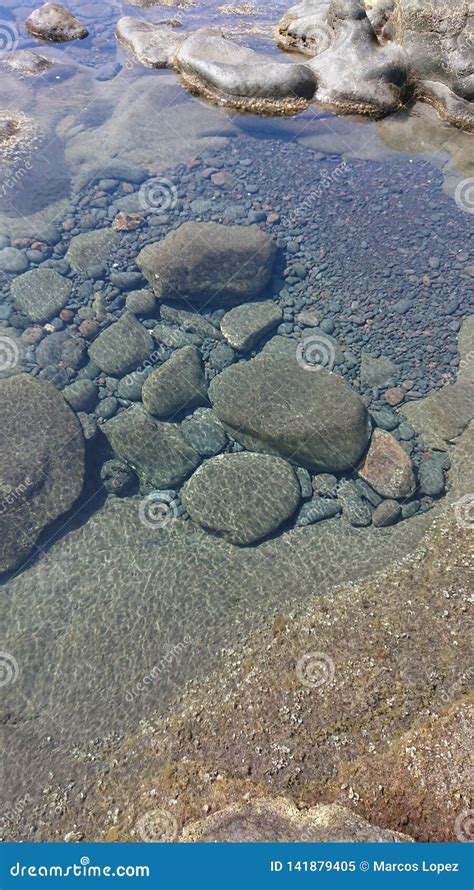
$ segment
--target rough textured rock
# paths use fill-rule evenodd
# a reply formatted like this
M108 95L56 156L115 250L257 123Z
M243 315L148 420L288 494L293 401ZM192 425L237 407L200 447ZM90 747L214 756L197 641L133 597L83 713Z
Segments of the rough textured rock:
M152 286L157 296L164 300L186 300L193 303L210 304L215 303L224 304L240 302L259 296L269 281L277 248L271 237L255 226L244 227L219 225L215 223L187 222L158 242L144 247L137 258L137 263Z
M393 386L396 380L396 375L397 369L395 363L390 359L383 356L375 357L368 352L363 350L361 360L360 378L363 383L373 387L380 387Z
M200 353L196 346L188 346L178 350L162 365L151 373L145 382L142 389L142 400L147 411L154 416L160 418L166 418L185 410L208 404L207 389Z
M137 473L144 489L168 489L181 482L199 465L200 457L185 441L178 427L173 424L156 421L140 406L134 406L105 423L101 428L118 457L128 463Z
M186 86L207 97L220 100L237 107L258 111L270 110L295 111L313 97L316 86L315 78L308 66L300 64L283 64L256 52L233 43L210 30L202 29L187 38L176 53L175 64Z
M214 411L205 408L196 410L191 417L183 421L181 425L181 431L187 443L201 455L206 456L212 456L220 452L226 446L228 439L226 433L222 425L218 419Z
M96 338L89 348L89 356L99 368L108 374L121 376L137 368L137 366L148 358L153 349L153 339L146 329L129 313L125 313L119 320L108 327Z
M464 431L474 416L474 386L459 379L454 384L446 386L424 399L403 406L403 413L422 437L428 447L443 449Z
M62 395L73 410L77 412L88 412L93 410L96 404L98 396L98 389L97 384L90 380L77 380L62 390Z
M384 497L391 499L402 499L410 496L415 492L416 484L411 459L393 436L384 430L375 429L372 438L369 449L362 465L358 470L359 475L377 492Z
M111 229L105 228L83 233L72 238L65 259L76 272L87 273L92 269L104 266L108 259L112 248L119 241L119 237L116 232Z
M42 530L71 507L81 493L84 473L84 441L80 424L60 393L49 383L37 381L30 376L22 374L0 382L0 427L1 449L0 484L0 573L17 567L31 552Z
M232 804L220 811L187 826L180 840L184 842L215 843L221 842L234 843L345 843L409 842L413 839L406 835L377 827L344 807L334 804L320 804L307 810L298 810L293 802L284 798L258 798L250 801Z
M1 61L7 68L24 76L36 76L43 73L53 66L54 62L50 59L44 56L29 50L16 50L1 56Z
M58 314L67 303L73 286L69 280L51 269L34 269L14 279L11 285L11 292L15 305L35 323L45 323Z
M370 435L370 421L364 404L343 379L324 370L306 370L293 359L280 356L266 356L232 366L210 381L209 396L220 419L236 439L251 450L276 453L314 471L342 471L356 466L367 446Z
M88 30L81 22L60 4L54 3L45 3L30 14L24 23L28 32L37 39L58 42L64 42L77 39L85 39L88 35Z
M227 312L221 321L221 330L227 340L233 348L241 352L249 352L255 346L259 339L267 333L281 321L282 315L281 309L272 301L252 303L236 307Z
M222 334L209 320L197 311L188 311L168 304L162 303L160 306L160 317L167 322L178 325L185 331L194 333L203 338L222 340Z
M202 527L215 531L231 543L245 545L261 539L274 531L293 514L300 500L300 487L294 471L288 463L280 458L264 455L242 453L218 455L202 464L181 490L181 499L192 519Z
M185 36L178 33L173 29L162 25L158 26L129 16L124 16L118 20L115 33L118 44L122 47L146 67L162 69L172 66L174 55L185 38Z

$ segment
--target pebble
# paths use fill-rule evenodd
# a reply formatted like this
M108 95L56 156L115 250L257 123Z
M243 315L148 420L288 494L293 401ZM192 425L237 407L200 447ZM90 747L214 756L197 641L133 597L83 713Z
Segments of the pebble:
M391 500L385 500L375 509L372 515L372 522L375 528L379 528L392 525L397 522L401 515L401 506L397 501Z

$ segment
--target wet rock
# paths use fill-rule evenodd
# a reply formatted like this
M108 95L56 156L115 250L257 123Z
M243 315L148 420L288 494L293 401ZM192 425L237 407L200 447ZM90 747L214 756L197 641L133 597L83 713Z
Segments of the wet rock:
M334 475L325 473L313 475L312 484L313 490L316 495L332 498L336 497L337 491L337 479Z
M444 493L445 487L445 479L443 470L441 465L435 460L427 458L421 460L418 470L418 477L420 493L430 497L438 497Z
M109 460L104 463L101 469L100 477L106 491L110 494L120 497L130 495L136 485L137 480L135 474L127 464L119 460Z
M34 269L16 278L11 285L11 292L16 307L26 314L32 322L43 323L58 315L68 301L71 294L72 284L68 279L51 269Z
M24 253L19 249L11 247L6 247L0 250L0 271L16 274L24 273L29 268L29 263Z
M222 340L222 333L206 318L197 311L194 312L181 309L163 302L160 306L160 315L162 320L179 326L186 331L194 333L203 339L207 338L211 339Z
M226 446L228 439L225 431L214 412L210 409L200 408L193 413L192 417L183 421L180 428L183 435L187 443L202 456L212 456L219 453Z
M159 323L153 328L152 333L155 340L164 346L174 349L179 349L188 346L201 346L203 338L202 335L196 334L192 332L184 331L179 328L175 328L165 324Z
M363 384L373 387L386 387L394 384L397 370L395 363L390 359L384 356L376 357L363 350L361 359L360 378Z
M238 363L211 380L209 396L220 419L236 440L251 450L275 453L313 471L343 471L356 465L366 448L370 437L370 423L365 405L341 377L323 370L307 371L294 360L278 356L266 356L246 362Z
M66 387L62 391L63 396L74 411L79 412L88 412L93 410L97 401L98 395L98 388L96 384L89 380L79 380Z
M105 266L109 258L112 247L119 242L119 238L116 232L111 229L104 228L83 233L72 238L67 252L65 256L65 261L77 272L89 274L92 269Z
M308 66L300 64L283 64L247 48L235 44L210 30L202 29L188 37L175 54L175 66L180 73L185 85L189 85L193 92L222 101L237 107L258 111L274 108L290 112L296 110L313 97L316 85L315 78Z
M214 223L187 222L158 242L144 247L137 258L137 263L152 286L158 298L165 300L186 300L192 303L201 303L221 305L249 300L260 295L271 277L276 248L272 238L255 226L242 227L221 225Z
M97 434L98 430L97 423L94 417L86 413L82 412L78 412L77 417L80 422L84 438L87 441L92 441Z
M126 302L127 309L137 315L153 316L156 305L156 299L153 293L146 289L142 289L133 291L127 295Z
M376 429L373 434L369 449L362 465L358 470L360 477L385 498L396 499L409 497L415 492L416 484L411 460L399 443L386 431Z
M308 471L304 468L300 467L296 467L295 471L299 482L300 483L301 495L304 498L311 498L313 493L312 480L310 475Z
M249 352L263 336L279 323L282 317L282 310L273 301L253 303L235 307L225 314L221 321L221 330L229 344L239 352Z
M403 412L410 422L419 433L428 447L433 448L443 449L460 435L472 420L474 415L474 385L461 379L452 384L446 386L424 399L410 403L403 408Z
M422 99L435 108L441 118L452 125L468 131L474 131L474 113L473 109L474 91L474 75L473 73L469 87L466 79L463 85L456 80L455 85L458 90L467 92L466 98L458 95L445 84L432 81L423 81L419 88Z
M101 428L118 457L128 463L137 473L143 486L155 489L166 489L181 483L196 468L200 461L200 456L187 444L178 427L174 424L155 421L141 406L133 406L105 423Z
M320 804L307 810L298 810L294 803L284 798L258 798L248 801L235 803L199 821L188 825L179 839L183 842L199 842L260 843L264 842L283 843L350 843L411 842L411 838L406 835L372 825L358 815L341 806L334 804Z
M45 3L30 14L25 22L27 32L37 39L58 42L63 42L86 38L89 32L81 22L61 5L56 3Z
M292 515L300 500L300 487L294 471L287 462L279 458L266 455L240 453L219 455L204 462L184 486L181 492L181 499L191 517L198 525L216 532L232 543L243 545L252 543L270 534Z
M386 409L375 410L370 412L372 418L376 426L390 432L397 428L400 422L400 417L388 408Z
M148 332L135 318L132 314L126 313L116 322L102 332L89 347L89 356L100 369L111 375L121 376L134 369L148 358L153 348L153 340Z
M333 518L341 513L342 507L338 500L334 499L327 499L320 497L314 497L308 502L303 504L296 518L295 526L300 527L304 527L321 521L327 519Z
M163 419L179 413L186 409L190 409L208 404L206 383L203 370L200 352L195 346L188 346L176 351L171 358L150 374L143 386L142 393L143 404L148 412L154 416Z
M86 345L84 340L77 337L73 337L66 332L53 332L43 339L39 344L36 350L36 361L41 368L46 368L49 366L59 366L76 370L80 368L84 363L86 359Z
M107 420L111 418L117 413L118 407L118 403L117 399L113 396L108 396L100 401L96 409L95 413L98 419L102 421Z
M118 44L134 57L138 62L147 67L160 69L172 67L174 55L186 37L178 33L173 29L162 25L158 26L126 15L118 20L115 34Z
M233 364L235 360L235 355L230 346L226 343L219 343L211 349L208 359L210 368L221 371Z
M119 398L125 399L131 401L140 401L141 399L142 388L145 381L147 379L148 373L144 371L133 371L121 379L118 383L116 393Z
M19 332L12 328L6 327L0 324L0 380L5 379L20 373L26 370L26 344Z
M71 507L81 493L84 473L84 440L79 422L59 392L50 383L40 382L25 373L0 382L0 431L1 440L0 499L0 536L2 543L0 554L0 572L16 568L30 552L42 530Z
M385 500L375 509L372 515L372 521L375 528L390 526L397 522L401 515L402 509L399 503L393 500Z
M13 72L17 72L24 76L36 76L43 73L53 66L54 62L44 56L29 50L16 50L2 56L1 62Z
M370 525L372 520L372 512L367 504L363 499L354 483L350 482L345 482L340 485L338 489L337 496L342 508L343 517L352 525L356 527L362 527Z

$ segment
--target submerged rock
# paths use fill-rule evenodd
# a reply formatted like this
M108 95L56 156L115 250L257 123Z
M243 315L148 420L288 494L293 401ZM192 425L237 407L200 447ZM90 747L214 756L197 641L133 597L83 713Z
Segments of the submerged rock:
M130 465L137 473L144 489L167 489L179 484L197 467L201 458L185 441L177 425L156 421L140 406L133 406L105 423L101 428L117 456Z
M181 499L192 519L202 527L213 530L232 543L243 545L257 541L274 531L293 514L301 498L300 486L294 471L288 463L280 458L264 455L241 453L219 455L205 462L184 486L181 492Z
M393 436L384 430L376 429L373 434L369 449L364 461L357 473L377 492L384 497L392 499L399 499L409 497L415 492L416 484L411 459Z
M337 804L320 804L306 810L299 810L290 799L278 798L260 798L231 804L216 813L186 826L180 840L184 842L213 843L353 843L376 843L411 842L412 838L400 833L372 825L360 816Z
M63 42L86 38L89 32L85 26L74 16L60 4L54 3L45 3L30 14L25 22L27 32L37 39L58 42Z
M366 407L359 397L341 377L321 369L307 370L292 359L277 355L261 357L232 366L213 379L209 389L209 396L219 417L234 438L249 449L279 454L310 470L339 472L356 467L369 442L371 426Z
M65 260L76 272L83 273L88 273L93 268L104 266L109 258L110 252L114 245L118 243L119 237L115 231L111 229L104 228L88 232L82 233L72 238L67 252L65 256Z
M221 321L221 330L229 344L239 352L249 352L261 338L279 323L282 317L282 310L273 301L257 302L236 307L227 312Z
M160 418L166 418L185 410L208 404L206 383L203 370L200 352L195 346L187 346L176 351L168 360L150 374L144 384L142 390L142 400L147 411L154 416Z
M0 573L18 566L32 550L42 530L70 508L81 493L84 474L84 442L81 425L59 392L50 383L38 381L25 373L0 382L0 422L1 450L0 473Z
M25 76L35 76L42 74L54 65L53 60L29 50L16 50L0 56L1 62L12 71Z
M128 16L123 16L117 23L115 35L119 45L134 56L144 66L157 69L172 67L174 55L186 36L175 32L172 28L161 25L159 26Z
M126 313L117 321L104 330L94 341L89 348L89 356L98 367L107 374L121 376L137 368L137 366L148 358L153 349L153 339L144 326L140 324L132 314Z
M183 421L180 428L183 435L189 445L201 455L206 456L212 456L220 452L226 446L228 439L225 430L215 414L211 409L200 408L195 411L191 417Z
M176 53L175 64L183 79L184 84L194 92L238 107L256 111L277 110L292 112L305 105L314 95L316 84L315 78L308 66L300 64L283 64L247 48L237 45L207 29L201 29L187 38Z
M68 301L72 290L72 284L68 279L51 269L35 269L15 278L11 285L11 292L16 307L28 316L32 322L43 323L58 315Z
M138 265L160 299L172 301L185 300L193 303L216 304L226 304L245 301L259 296L270 279L276 252L276 246L271 237L256 226L241 227L199 222L186 222L176 230L169 233L163 240L146 246L137 257Z

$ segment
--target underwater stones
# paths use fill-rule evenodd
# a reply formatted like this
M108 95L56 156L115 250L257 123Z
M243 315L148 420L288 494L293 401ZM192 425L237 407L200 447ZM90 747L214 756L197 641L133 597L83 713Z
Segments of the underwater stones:
M392 385L396 378L397 367L392 360L384 356L376 357L364 350L361 357L360 379L363 384L374 387L384 387Z
M312 57L328 49L334 39L333 30L327 25L327 16L329 4L329 0L320 0L319 4L311 0L303 0L298 4L291 7L285 14L278 24L276 32L276 41L278 46L285 51L302 53Z
M159 322L153 329L152 332L154 338L158 343L171 349L179 349L189 345L200 346L203 340L203 336L188 331L184 331L179 328L170 326Z
M296 518L295 527L304 527L328 519L334 518L340 514L342 508L340 502L335 499L326 499L322 497L313 497L311 500L303 504Z
M219 340L223 339L221 332L205 317L197 311L190 311L178 308L169 304L161 303L160 308L160 316L163 321L180 326L184 331L194 333L203 339L207 338Z
M24 76L36 76L43 73L53 66L54 62L50 59L29 50L15 50L1 56L1 62L12 71L20 74Z
M276 253L276 246L271 237L256 226L241 227L199 222L186 222L166 236L163 240L146 246L137 257L137 263L159 299L171 301L185 300L192 303L224 305L252 299L260 295L270 278Z
M136 477L134 473L127 464L119 460L109 460L104 463L101 469L100 478L106 491L110 494L120 497L130 494L136 483Z
M245 453L219 455L204 462L183 487L180 498L194 522L203 527L216 532L232 543L243 545L257 541L274 531L293 514L300 500L300 487L294 471L287 462L277 457Z
M362 465L358 470L359 476L364 480L382 496L391 499L400 499L409 497L415 492L416 484L411 459L393 436L384 430L375 429L371 441L367 454Z
M180 428L183 435L188 444L202 456L212 456L220 452L226 446L228 439L225 430L215 414L211 409L199 408L193 414L190 418L185 419L182 423Z
M403 412L405 416L422 437L427 447L444 450L447 443L451 443L460 436L472 420L474 416L474 385L460 378L454 384L445 386L440 390L430 395L426 398L403 406Z
M203 370L200 352L195 346L187 346L178 350L165 362L149 375L142 388L142 398L144 406L149 413L159 418L166 418L185 410L208 404L206 383Z
M392 113L402 106L407 88L407 57L401 47L395 44L380 44L363 6L358 0L331 0L328 10L327 26L333 33L333 38L329 40L329 47L309 63L317 81L317 101L346 113L352 112L381 115Z
M186 36L178 34L171 28L162 25L158 26L129 16L123 16L117 23L115 34L118 44L145 66L158 69L172 67L174 55Z
M221 330L229 344L239 352L249 352L255 346L259 339L267 333L281 321L283 311L271 300L263 302L251 303L235 307L225 314L221 321Z
M129 293L126 298L126 308L135 314L149 316L154 314L156 306L156 299L154 295L150 290L144 289L136 290Z
M445 487L445 481L443 469L441 465L436 459L426 458L421 460L418 471L419 490L421 494L431 497L438 497L444 493Z
M58 42L63 42L86 38L89 32L85 26L74 16L60 4L54 3L45 3L30 14L24 23L28 33L37 39Z
M200 455L189 446L183 437L177 425L158 421L153 418L140 406L133 406L103 424L102 429L116 455L131 466L136 471L144 488L149 490L170 488L182 482L200 463Z
M277 355L261 357L234 365L212 380L209 389L209 397L219 418L235 439L250 450L275 453L315 472L341 472L357 465L369 442L371 426L366 407L359 397L341 377L321 369L307 370L291 358Z
M284 843L309 842L313 843L412 842L412 838L400 833L372 825L356 813L337 804L319 804L306 810L299 810L288 798L259 798L230 804L225 808L186 826L179 841L205 843L214 842L247 843L277 842Z
M11 283L11 292L16 307L29 317L32 322L43 323L58 315L68 301L72 290L72 284L68 279L51 269L33 269L18 277Z
M81 425L59 392L50 383L38 381L26 374L21 374L0 382L0 427L1 449L0 474L0 572L14 569L29 554L42 530L71 507L81 493L84 473L84 442Z
M339 487L337 494L338 499L342 507L342 515L350 524L356 527L364 527L370 525L372 520L372 512L366 502L361 496L357 488L353 482L348 481L342 483Z
M0 271L2 271L13 274L19 274L23 273L28 269L29 265L28 261L24 253L19 249L12 247L5 247L0 250Z
M308 66L301 64L283 64L247 48L237 45L208 29L202 29L189 36L182 44L175 55L175 65L182 77L185 86L189 86L191 91L248 110L262 111L273 109L291 112L297 110L313 97L316 86L315 78Z
M45 369L51 366L66 368L77 370L84 364L86 356L86 343L82 338L69 335L66 331L49 333L38 345L36 349L36 360L39 366Z
M91 269L96 269L103 266L107 263L112 247L118 243L120 237L111 229L105 228L82 233L72 238L69 247L65 256L65 260L76 272L83 273L89 273Z
M120 319L101 332L89 347L89 355L93 362L104 372L111 375L121 376L134 369L148 358L153 349L153 340L149 333L131 313L125 313Z
M400 505L397 501L388 499L384 501L377 506L372 515L372 523L375 528L380 528L390 526L396 523L402 514L402 509Z
M65 399L73 410L77 412L88 412L93 410L97 401L98 395L98 387L93 381L87 380L78 380L61 390L62 394Z

